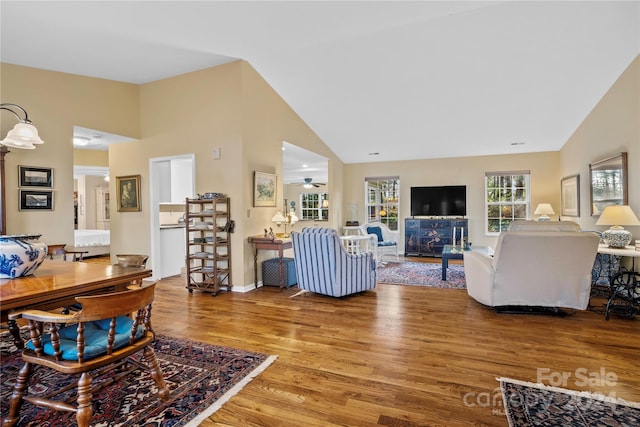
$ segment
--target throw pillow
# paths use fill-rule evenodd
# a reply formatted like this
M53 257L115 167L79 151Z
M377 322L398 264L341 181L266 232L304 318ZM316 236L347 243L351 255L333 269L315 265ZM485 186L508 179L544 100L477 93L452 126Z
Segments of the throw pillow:
M384 240L382 235L382 231L380 227L376 226L374 227L367 227L367 233L370 234L374 234L377 236L378 242L383 242Z

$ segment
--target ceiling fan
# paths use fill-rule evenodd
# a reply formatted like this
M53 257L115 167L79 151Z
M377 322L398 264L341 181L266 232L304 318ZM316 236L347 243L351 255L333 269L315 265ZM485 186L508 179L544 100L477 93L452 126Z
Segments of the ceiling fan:
M295 184L298 185L302 185L306 188L318 187L326 185L323 183L315 183L311 181L313 181L312 178L304 178L304 182Z

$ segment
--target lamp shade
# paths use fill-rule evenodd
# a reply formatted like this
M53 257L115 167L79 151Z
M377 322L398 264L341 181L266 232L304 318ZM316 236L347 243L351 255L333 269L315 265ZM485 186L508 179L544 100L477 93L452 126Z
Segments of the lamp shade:
M283 223L286 222L286 218L283 216L282 212L277 212L272 218L272 222L274 222L278 224L278 225Z
M602 238L610 247L619 248L627 246L630 242L632 238L632 234L628 231L623 229L622 225L640 225L640 221L632 210L629 205L614 205L612 206L606 206L595 225L609 225L613 226L609 230L605 230L602 234Z
M35 149L34 144L43 144L43 141L39 137L37 129L32 124L24 122L18 122L7 134L4 140L0 141L1 144L15 148L26 149Z
M547 215L551 215L555 214L555 213L552 207L549 203L539 203L534 212L534 215L540 215L538 219L538 221L549 221L550 219L551 218Z
M299 219L296 215L294 211L293 211L289 214L289 218L291 225L293 225L299 221Z
M39 137L37 128L33 125L29 119L26 110L18 105L9 103L2 103L0 106L0 110L6 110L12 113L18 119L18 123L9 131L4 139L0 141L0 144L14 148L25 149L34 149L35 145L42 144L45 142ZM22 118L20 113L24 114L24 118Z
M552 207L549 203L540 203L536 208L534 214L539 215L551 215L555 214L555 213Z
M615 226L634 225L640 225L640 221L629 205L625 205L606 206L595 225L611 225Z

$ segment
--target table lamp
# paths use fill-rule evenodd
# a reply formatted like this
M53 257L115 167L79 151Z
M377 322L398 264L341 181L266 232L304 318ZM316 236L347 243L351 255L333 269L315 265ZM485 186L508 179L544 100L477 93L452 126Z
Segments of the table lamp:
M537 221L549 221L550 219L551 218L547 215L554 215L555 213L553 209L549 203L540 203L536 208L535 212L533 213L536 215L540 215L540 216Z
M626 225L640 225L640 221L628 205L611 205L613 206L606 206L595 225L611 225L611 229L605 230L602 234L602 238L610 247L617 248L623 248L629 244L632 238L632 234L621 226Z
M285 214L279 211L272 217L272 222L273 220L279 228L283 223L285 227L283 237L287 238L291 236L287 231L287 224L293 226L299 220L295 213L295 211L293 208L289 209L287 204L287 200L285 198L284 209Z

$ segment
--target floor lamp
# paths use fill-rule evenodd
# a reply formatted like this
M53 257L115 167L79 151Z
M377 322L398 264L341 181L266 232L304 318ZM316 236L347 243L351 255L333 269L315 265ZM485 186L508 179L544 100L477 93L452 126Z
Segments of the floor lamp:
M0 141L0 228L0 235L6 235L6 215L5 156L10 152L7 147L22 149L36 149L35 145L44 143L38 134L37 130L28 117L27 111L23 108L16 104L8 103L1 103L0 110L5 110L10 112L16 116L18 123L9 131L4 139Z

